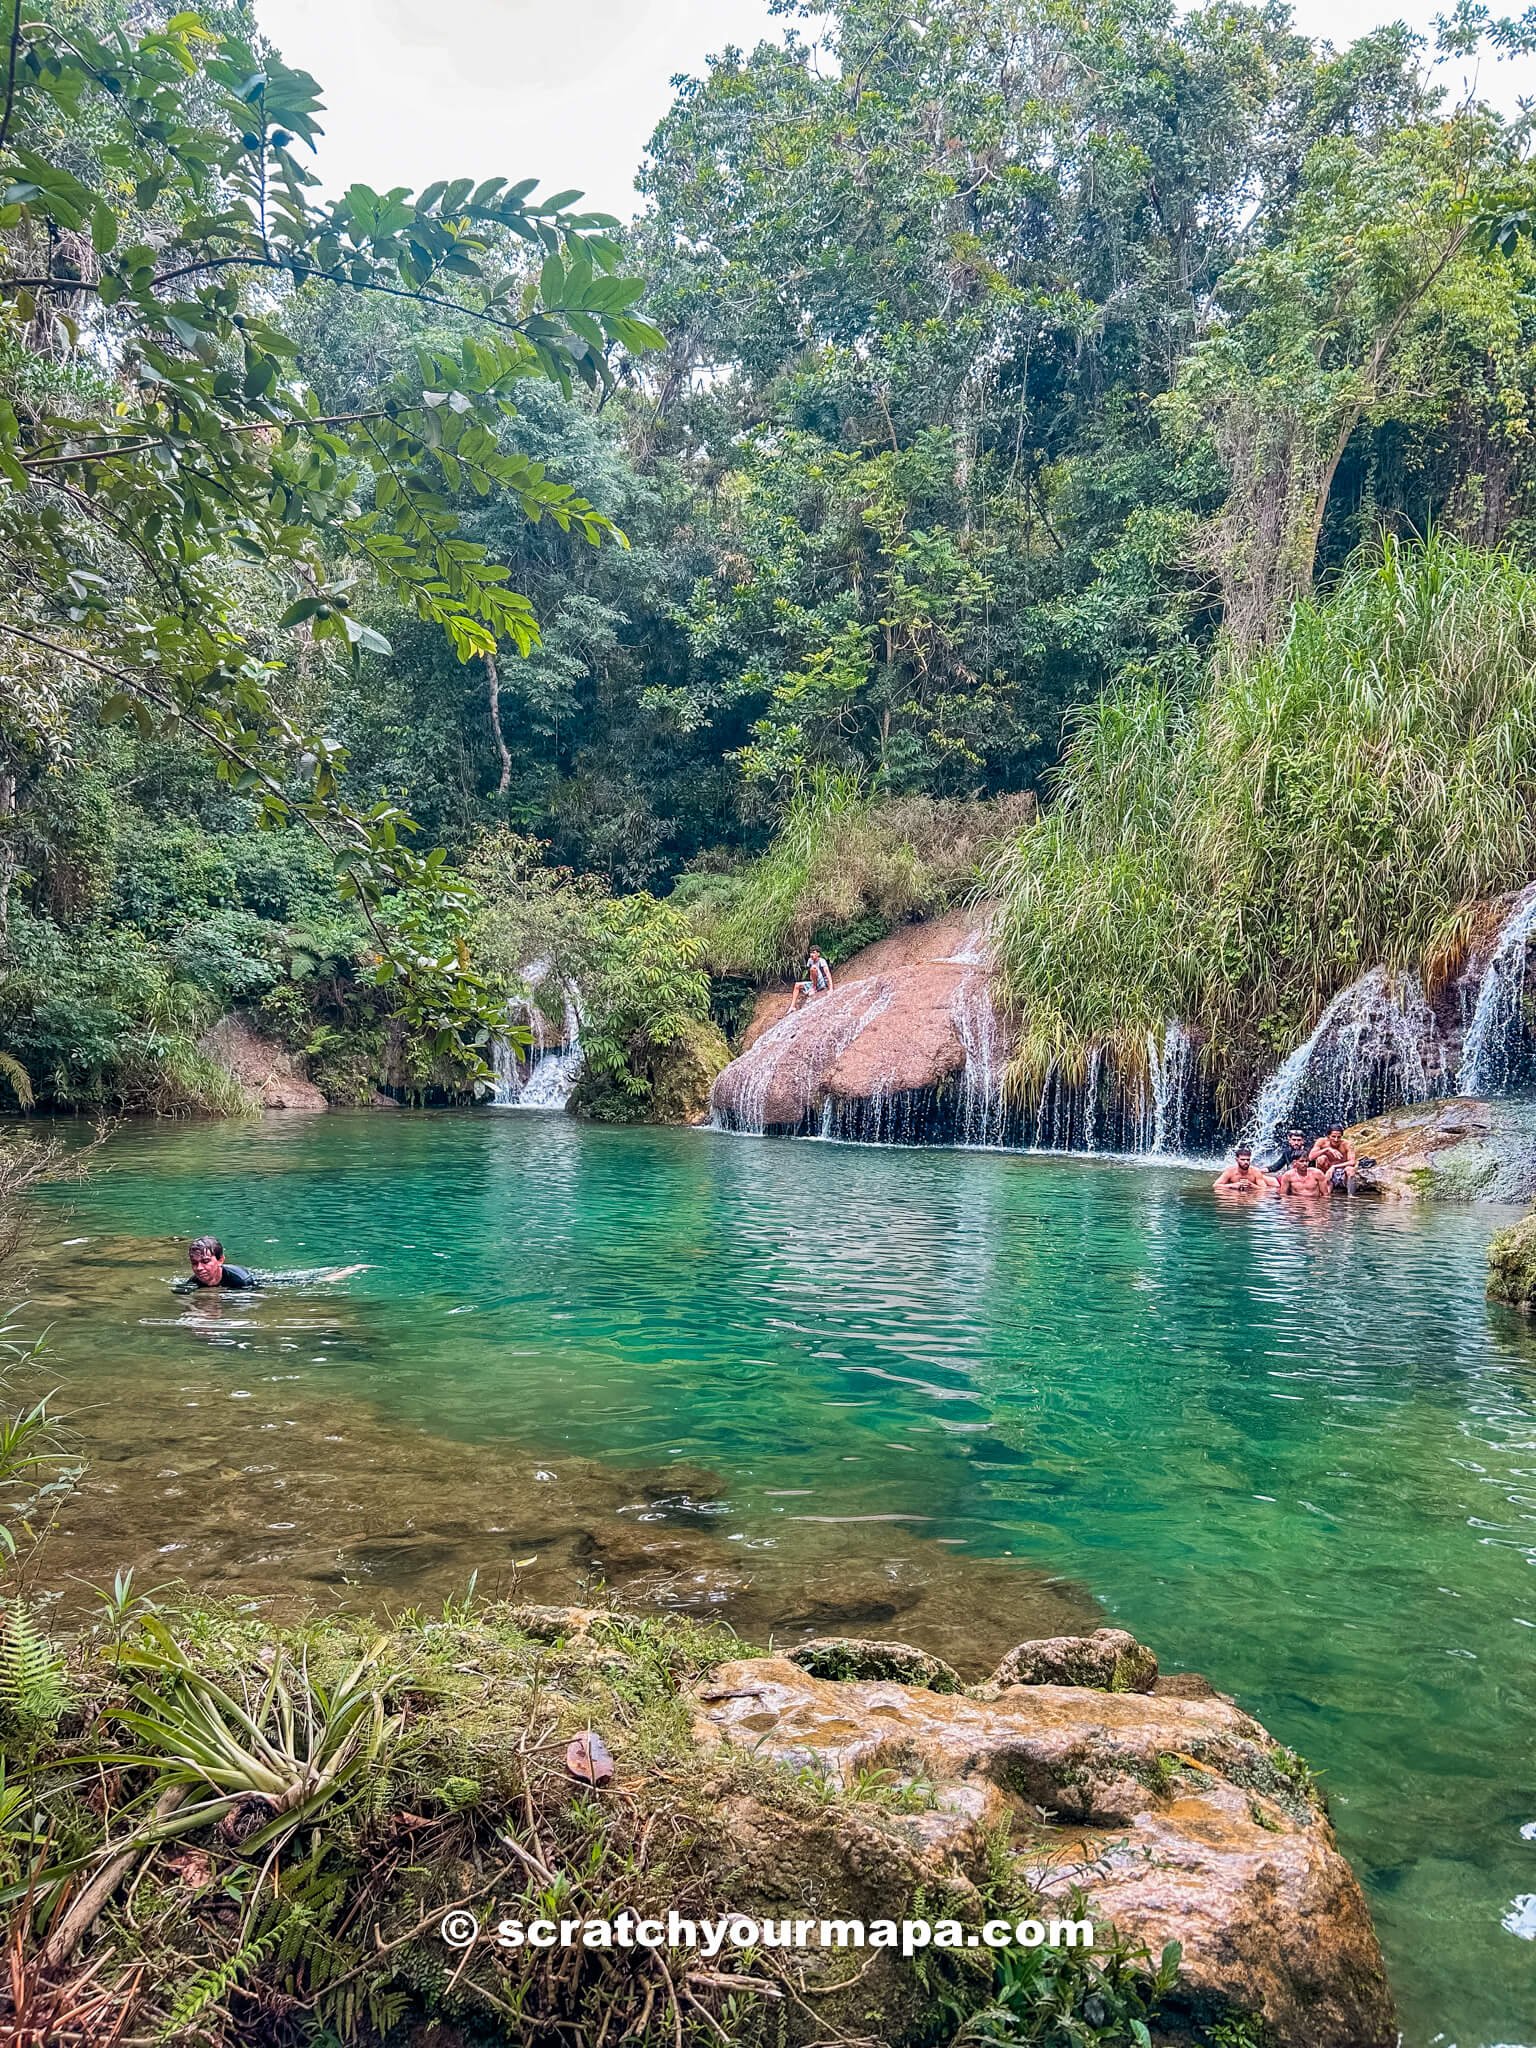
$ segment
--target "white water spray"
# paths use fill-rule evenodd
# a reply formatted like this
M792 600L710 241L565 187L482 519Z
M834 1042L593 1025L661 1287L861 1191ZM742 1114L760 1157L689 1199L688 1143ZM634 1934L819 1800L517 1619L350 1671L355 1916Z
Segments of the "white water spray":
M1536 925L1536 884L1522 892L1498 934L1479 981L1471 1021L1466 1032L1456 1084L1457 1094L1475 1096L1497 1093L1508 1086L1511 1076L1511 1041L1522 1018L1529 944Z

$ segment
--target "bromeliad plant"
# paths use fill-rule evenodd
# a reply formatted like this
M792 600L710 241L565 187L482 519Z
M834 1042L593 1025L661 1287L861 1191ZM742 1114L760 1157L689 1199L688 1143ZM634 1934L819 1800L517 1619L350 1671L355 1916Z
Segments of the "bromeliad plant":
M378 1643L333 1684L322 1683L309 1668L307 1654L295 1662L285 1647L271 1649L267 1678L258 1691L242 1684L240 1698L195 1663L160 1616L145 1615L134 1641L119 1654L119 1671L134 1674L131 1705L119 1709L114 1718L138 1746L100 1759L115 1767L148 1768L163 1812L166 1794L179 1787L194 1803L179 1805L173 1819L150 1824L157 1836L205 1825L252 1801L268 1814L241 1840L247 1854L278 1847L324 1807L334 1814L362 1798L401 1727L401 1717L386 1713L387 1677L380 1675Z
M536 180L437 181L418 196L357 185L326 201L301 159L318 137L319 87L263 46L184 11L148 34L89 33L90 9L34 20L19 0L0 0L0 558L6 563L0 641L16 680L0 739L60 752L82 676L92 683L103 718L191 732L268 823L302 818L326 839L386 961L401 974L406 1020L453 1043L488 1012L461 945L422 946L397 932L388 905L402 894L453 902L457 886L440 858L411 849L412 821L392 802L358 810L341 794L342 751L284 700L282 668L310 640L359 656L390 649L362 614L368 591L380 589L444 632L462 662L510 642L525 655L539 637L531 606L461 523L459 503L496 493L594 543L623 537L576 489L505 446L502 429L523 379L607 386L624 354L655 348L663 338L632 310L643 286L621 273L613 219L576 209L576 191L535 198ZM371 293L404 300L462 329L460 346L423 350L363 410L325 412L283 321L296 294Z

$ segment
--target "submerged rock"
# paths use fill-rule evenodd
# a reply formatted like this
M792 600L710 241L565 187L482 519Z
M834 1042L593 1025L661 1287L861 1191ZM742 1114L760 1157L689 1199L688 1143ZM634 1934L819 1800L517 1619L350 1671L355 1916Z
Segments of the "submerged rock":
M1021 1643L1004 1657L989 1681L990 1686L1035 1685L1077 1686L1117 1692L1152 1692L1158 1680L1158 1664L1155 1654L1126 1631L1106 1627L1086 1636L1059 1637Z
M1391 2048L1396 2031L1381 1955L1360 1888L1339 1849L1309 1772L1253 1719L1226 1700L1035 1683L948 1694L887 1679L828 1680L778 1656L721 1664L697 1689L696 1736L706 1748L743 1750L798 1771L820 1771L845 1788L878 1772L926 1796L923 1809L892 1817L930 1869L961 1883L980 1881L1000 1837L1039 1893L1074 1913L1081 1893L1101 1947L1109 1922L1121 1938L1159 1953L1169 1941L1182 1944L1183 1962L1171 2006L1199 2025L1258 2016L1269 2048Z

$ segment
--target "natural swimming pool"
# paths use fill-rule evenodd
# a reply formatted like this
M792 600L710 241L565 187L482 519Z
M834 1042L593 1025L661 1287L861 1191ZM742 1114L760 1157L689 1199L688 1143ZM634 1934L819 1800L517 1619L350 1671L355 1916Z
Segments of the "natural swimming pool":
M904 1636L981 1667L1018 1635L1107 1615L1153 1644L1168 1669L1200 1669L1309 1757L1329 1789L1343 1843L1368 1886L1412 2047L1531 2048L1536 2030L1536 1332L1484 1300L1482 1253L1498 1211L1218 1203L1205 1176L1154 1164L756 1141L694 1131L601 1131L553 1116L405 1112L124 1128L88 1185L46 1195L34 1316L51 1322L49 1371L91 1469L56 1538L55 1567L108 1581L115 1567L258 1598L289 1588L319 1601L433 1597L467 1582L565 1598L590 1579L727 1616L752 1635L827 1627ZM373 1261L344 1286L178 1299L167 1290L186 1235L215 1229L235 1259L268 1269Z

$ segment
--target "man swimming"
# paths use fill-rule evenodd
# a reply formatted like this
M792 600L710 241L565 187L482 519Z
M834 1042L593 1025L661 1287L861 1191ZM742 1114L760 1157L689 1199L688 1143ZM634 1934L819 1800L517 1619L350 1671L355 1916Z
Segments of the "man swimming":
M207 1288L253 1289L260 1285L255 1273L226 1261L222 1244L216 1237L206 1236L193 1241L188 1245L188 1257L191 1273L177 1284L179 1291Z
M270 1276L265 1279L250 1270L227 1262L221 1241L215 1237L208 1236L192 1241L188 1247L188 1257L191 1273L173 1284L179 1293L208 1288L256 1289L266 1285L300 1281L334 1282L368 1269L363 1263L319 1272Z
M1252 1148L1245 1143L1236 1148L1234 1163L1228 1166L1214 1183L1214 1191L1221 1192L1255 1193L1271 1191L1277 1186L1273 1177L1252 1163Z

